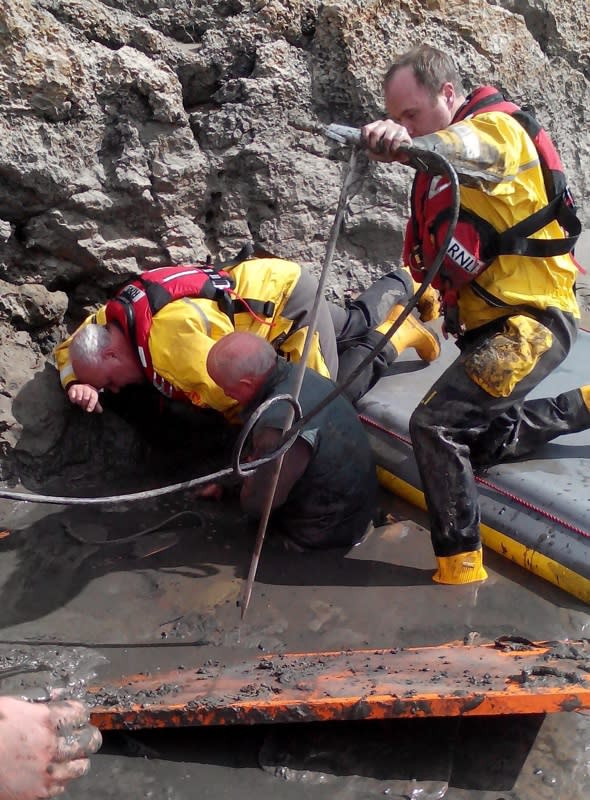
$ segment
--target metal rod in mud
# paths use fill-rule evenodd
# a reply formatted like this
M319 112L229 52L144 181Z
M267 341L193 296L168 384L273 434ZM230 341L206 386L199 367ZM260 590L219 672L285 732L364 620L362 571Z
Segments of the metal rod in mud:
M343 180L336 212L332 225L312 310L301 358L296 367L293 394L294 401L298 400L302 385L309 353L317 325L320 303L323 296L327 277L332 261L339 233L344 217L351 189L357 176L357 148L353 146L347 169ZM243 620L249 605L253 586L264 541L284 455L283 453L275 462L265 506L258 529L257 536L246 583L239 603L241 611L241 620ZM288 410L282 433L286 433L292 425L295 412L291 406Z

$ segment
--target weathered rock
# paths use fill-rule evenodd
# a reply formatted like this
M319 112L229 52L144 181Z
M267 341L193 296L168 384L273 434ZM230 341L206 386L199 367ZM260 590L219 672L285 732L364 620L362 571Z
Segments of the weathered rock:
M480 82L493 82L515 100L532 108L557 141L576 196L582 200L590 191L590 22L586 0L376 0L217 0L4 0L0 10L0 263L2 327L0 446L7 453L17 441L31 442L27 429L40 411L36 399L31 413L23 413L24 386L42 371L49 348L127 276L157 265L234 254L247 239L256 238L270 250L301 261L317 273L321 266L348 152L325 139L322 128L331 121L357 125L382 114L380 78L395 55L424 40L453 51L469 88ZM364 286L399 259L410 175L403 167L364 164L364 176L336 250L328 292L333 299ZM58 427L26 450L29 468L42 449L56 451ZM11 411L12 400L19 401L23 430ZM590 208L582 206L583 220L590 221ZM52 416L66 413L56 405Z
M17 421L12 400L17 397L24 387L38 371L42 369L44 360L26 331L18 331L7 322L0 320L0 477L4 477L9 468L7 463L10 459L11 451L17 443L22 432L22 425Z
M53 323L60 323L63 319L68 303L67 295L62 292L49 292L45 286L38 284L25 284L21 286L14 286L0 280L0 318L5 318L17 325L24 325L29 329L42 328Z

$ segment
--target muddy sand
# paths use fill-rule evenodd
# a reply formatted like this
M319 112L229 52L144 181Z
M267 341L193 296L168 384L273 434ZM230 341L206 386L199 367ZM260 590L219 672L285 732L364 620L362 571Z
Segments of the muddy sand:
M0 522L11 534L0 540L0 653L5 674L0 691L26 691L41 697L49 684L82 696L88 683L108 683L113 675L161 671L228 660L236 655L433 645L470 637L483 643L505 634L536 640L588 638L590 627L587 606L493 553L487 552L488 582L476 586L442 587L431 583L433 560L424 514L389 494L379 496L383 523L363 543L348 552L292 553L270 537L264 548L250 607L243 623L236 604L247 572L254 533L232 501L219 505L179 493L146 503L96 507L45 506L0 500ZM188 800L194 798L296 798L354 800L376 797L464 800L576 800L590 796L590 716L583 711L557 714L453 719L192 728L176 730L107 733L88 776L71 785L65 797ZM97 494L145 488L104 482ZM582 276L580 300L587 312L590 301L590 281ZM127 541L120 540L162 523L162 528ZM580 257L590 267L588 235ZM170 518L190 507L192 514Z

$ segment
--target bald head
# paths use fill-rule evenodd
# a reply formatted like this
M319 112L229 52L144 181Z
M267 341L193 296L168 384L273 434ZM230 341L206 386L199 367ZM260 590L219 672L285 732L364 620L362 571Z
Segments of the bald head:
M207 363L207 369L210 376L223 390L226 394L244 405L254 397L276 365L278 356L272 346L264 339L253 334L234 332L223 337L215 343L209 352Z

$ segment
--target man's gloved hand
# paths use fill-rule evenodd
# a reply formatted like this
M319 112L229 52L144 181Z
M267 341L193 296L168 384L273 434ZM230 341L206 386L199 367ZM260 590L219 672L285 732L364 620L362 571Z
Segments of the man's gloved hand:
M439 292L430 285L423 294L417 306L421 322L429 322L439 318L441 311L441 300ZM422 285L413 278L409 267L406 265L402 268L407 272L412 284L414 295Z
M420 320L423 322L429 322L436 319L440 316L441 308L441 301L439 292L431 286L429 286L421 298L417 306L419 312Z

